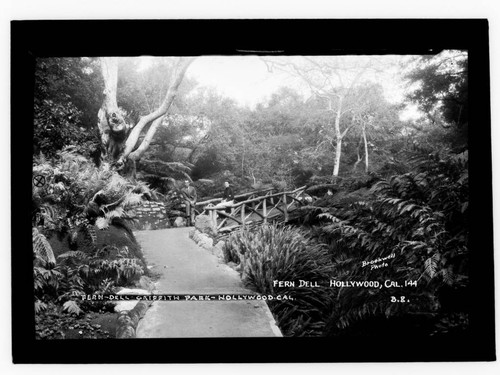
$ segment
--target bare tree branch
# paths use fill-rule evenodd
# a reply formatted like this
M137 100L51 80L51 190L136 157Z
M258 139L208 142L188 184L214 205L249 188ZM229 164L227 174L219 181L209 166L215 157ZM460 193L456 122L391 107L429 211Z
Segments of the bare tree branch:
M148 115L142 117L137 124L132 130L128 137L125 145L125 149L120 159L122 163L128 158L135 160L140 158L149 145L161 121L157 121L151 125L146 136L137 150L133 152L140 134L144 127L151 122L156 120L166 114L176 96L178 88L182 81L185 73L190 64L193 62L194 58L180 58L175 68L173 81L160 107Z

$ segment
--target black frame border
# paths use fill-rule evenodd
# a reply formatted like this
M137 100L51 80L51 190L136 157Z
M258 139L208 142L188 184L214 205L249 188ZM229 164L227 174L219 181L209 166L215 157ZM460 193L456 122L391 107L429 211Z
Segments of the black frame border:
M232 19L222 20L104 20L11 21L11 140L12 202L17 202L12 212L12 339L14 363L183 363L324 362L490 361L496 360L495 351L492 181L488 21L483 19L330 19ZM26 139L32 139L34 67L36 57L61 56L165 55L225 55L268 54L269 50L282 55L389 54L422 54L438 52L443 49L467 49L469 53L469 105L475 122L469 126L470 212L472 225L470 238L471 258L471 336L465 341L442 338L414 341L410 336L406 342L391 342L382 338L374 340L319 338L251 338L115 340L64 340L38 341L34 339L34 323L30 216L31 207L32 146Z

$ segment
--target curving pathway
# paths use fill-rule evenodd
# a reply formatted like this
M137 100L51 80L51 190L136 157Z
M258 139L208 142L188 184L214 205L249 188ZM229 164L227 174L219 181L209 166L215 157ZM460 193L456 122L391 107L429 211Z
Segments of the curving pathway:
M265 301L248 300L226 301L157 301L153 303L139 323L136 332L137 338L205 337L278 337L282 336ZM152 271L161 276L156 284L159 294L185 294L189 295L204 294L248 294L253 293L243 286L238 273L218 260L214 255L196 245L189 237L189 232L192 228L175 228L152 231L138 231L134 234L141 245L145 257Z

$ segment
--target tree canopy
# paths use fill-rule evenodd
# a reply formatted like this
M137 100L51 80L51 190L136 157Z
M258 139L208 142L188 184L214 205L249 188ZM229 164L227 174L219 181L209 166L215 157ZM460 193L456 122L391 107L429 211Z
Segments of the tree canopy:
M67 145L76 145L84 155L93 157L97 163L107 157L112 163L130 158L137 162L137 175L163 190L165 178L215 179L230 178L244 189L270 184L291 187L302 183L327 182L336 177L362 173L376 173L389 170L408 147L441 141L465 148L464 129L468 123L467 90L467 53L460 51L444 51L438 55L407 57L397 71L397 60L385 60L379 57L261 57L262 63L270 71L288 75L297 85L284 85L252 107L244 106L220 93L216 88L202 85L189 75L189 63L173 58L117 58L113 60L93 58L50 58L37 60L35 95L35 153L53 154ZM388 101L387 75L396 70L400 81L406 83L406 95L398 102ZM414 103L425 116L407 121L401 120L402 109Z

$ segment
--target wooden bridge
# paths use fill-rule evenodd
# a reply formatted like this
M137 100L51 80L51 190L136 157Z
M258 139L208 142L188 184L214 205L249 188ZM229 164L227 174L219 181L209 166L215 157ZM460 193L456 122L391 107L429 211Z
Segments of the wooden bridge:
M307 204L308 195L304 193L306 186L291 191L279 192L273 189L269 189L247 193L235 196L233 204L221 205L222 198L213 199L196 203L195 210L195 215L204 214L209 216L220 234L227 233L240 227L244 227L272 221L287 221L296 216L299 212L299 208Z

